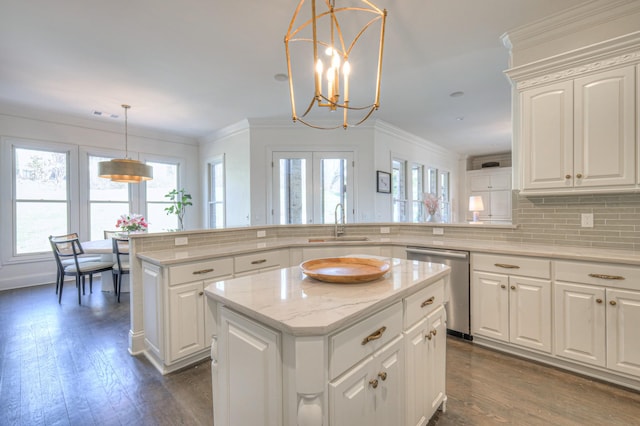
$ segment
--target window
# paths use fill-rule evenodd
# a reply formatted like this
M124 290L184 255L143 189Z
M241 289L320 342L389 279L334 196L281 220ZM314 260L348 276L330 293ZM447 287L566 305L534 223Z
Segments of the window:
M208 204L209 228L225 228L225 184L224 161L224 157L220 157L209 164L209 197Z
M130 200L129 185L126 183L112 181L98 176L98 163L104 161L109 161L113 158L92 155L88 155L89 169L89 212L88 212L90 231L90 240L104 239L104 230L111 231L117 230L115 224L120 215L130 213Z
M13 167L15 172L13 181L14 201L14 229L13 256L28 254L50 252L51 248L47 238L50 235L59 235L68 233L69 223L69 151L59 151L13 146L12 153Z
M150 165L153 169L153 179L145 182L146 186L146 218L149 225L147 231L154 232L161 232L178 229L178 217L173 214L169 215L163 210L172 204L165 195L174 189L180 189L178 176L179 168L178 164L173 163L153 162L147 161L146 164Z
M405 222L407 218L406 212L407 208L407 196L406 173L406 161L397 159L392 159L392 189L393 205L392 220L395 222Z
M441 221L446 223L450 222L451 218L450 191L450 173L445 171L440 171L440 187L439 196L441 200L440 211Z
M412 216L412 222L421 222L425 220L424 214L425 211L423 202L424 184L424 165L413 163L411 167L411 184Z
M353 187L353 173L354 167L353 152L273 152L273 224L334 223L337 204L343 204L346 223L352 221L355 213L355 207Z

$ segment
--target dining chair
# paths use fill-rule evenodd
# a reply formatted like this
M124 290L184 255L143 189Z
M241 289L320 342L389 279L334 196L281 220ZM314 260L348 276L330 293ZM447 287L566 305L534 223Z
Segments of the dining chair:
M54 256L56 263L57 270L56 281L56 293L57 295L59 290L61 279L62 281L64 277L63 272L64 267L74 264L74 259L64 259L58 262L56 251L51 243ZM54 236L49 236L50 244L53 240L57 241L75 239L79 238L77 233L71 233L62 235ZM78 262L92 262L99 261L102 259L98 256L83 256L78 258Z
M58 293L59 303L61 303L64 281L64 276L74 276L76 280L76 286L78 290L78 303L81 304L81 286L82 288L82 294L85 294L85 279L88 274L90 285L90 293L92 289L93 274L108 271L113 268L113 263L101 261L80 261L80 257L84 252L78 238L73 238L66 240L55 240L50 236L50 241L53 248L58 266L62 272L62 278L59 283L59 291ZM66 266L62 266L64 260L69 260L73 262Z
M120 231L115 231L105 230L103 231L104 235L104 238L105 240L114 238L115 236L116 238L119 232Z
M116 291L118 304L120 303L121 289L123 274L130 274L129 251L129 240L126 238L112 238L113 251L115 258L112 271L114 283L118 282Z

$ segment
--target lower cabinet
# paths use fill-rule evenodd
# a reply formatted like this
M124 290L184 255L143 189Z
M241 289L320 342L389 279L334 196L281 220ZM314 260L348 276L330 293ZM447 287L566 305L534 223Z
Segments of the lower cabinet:
M407 376L407 406L406 425L426 425L429 420L444 400L445 396L445 369L443 368L446 364L446 313L444 306L440 306L404 333L405 338L407 370L414 373Z
M614 288L613 286L638 288L640 273L637 268L615 267L611 265L585 264L570 262L557 262L557 280L555 284L556 354L560 357L622 373L640 378L640 292L623 288ZM599 282L605 285L592 285ZM583 283L576 283L579 279Z
M471 315L472 334L481 336L539 351L551 353L552 307L551 298L550 261L542 259L532 259L487 255L474 255L474 268L471 291L472 296ZM500 273L484 272L485 270L496 271L510 271ZM516 274L528 274L527 278ZM544 278L532 278L531 276Z
M168 361L171 362L192 354L209 348L210 342L206 337L205 316L205 306L207 299L204 293L204 283L200 281L168 288L168 301L169 351Z
M338 425L350 426L361 424L386 426L396 424L403 424L402 419L404 408L403 404L404 350L402 334L390 343L357 365L329 384L329 407L330 425Z
M281 340L280 333L273 330L223 307L220 311L220 319L217 347L217 360L213 356L212 372L214 387L214 425L282 425L282 403Z

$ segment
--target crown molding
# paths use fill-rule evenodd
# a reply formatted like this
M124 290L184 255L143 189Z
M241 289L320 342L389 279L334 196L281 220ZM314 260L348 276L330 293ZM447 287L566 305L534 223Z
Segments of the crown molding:
M574 78L591 73L640 63L640 31L578 49L518 67L510 69L505 72L516 84L517 89L520 90L550 83Z
M411 133L401 129L387 122L377 119L374 126L375 131L382 133L401 139L406 142L410 143L421 148L426 148L435 153L445 156L452 155L450 154L460 155L456 152L452 151L432 142L419 137Z

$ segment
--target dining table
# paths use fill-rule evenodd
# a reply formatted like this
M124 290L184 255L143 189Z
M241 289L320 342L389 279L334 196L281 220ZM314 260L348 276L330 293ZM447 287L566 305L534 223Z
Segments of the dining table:
M86 254L100 255L102 261L107 261L116 262L115 255L113 252L112 239L102 239L98 240L93 240L81 242L81 246ZM121 290L124 294L130 292L129 274L124 274L122 278L122 285ZM113 293L113 287L110 285L102 285L102 291ZM128 261L128 256L123 256L122 259ZM105 278L103 275L102 283L105 284ZM111 283L111 279L108 279L107 282Z

